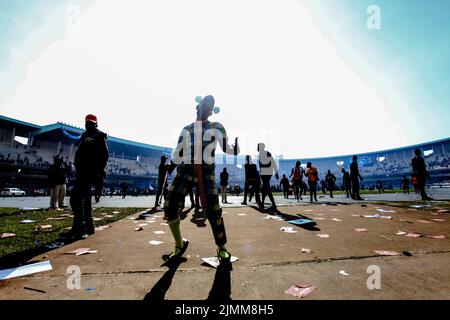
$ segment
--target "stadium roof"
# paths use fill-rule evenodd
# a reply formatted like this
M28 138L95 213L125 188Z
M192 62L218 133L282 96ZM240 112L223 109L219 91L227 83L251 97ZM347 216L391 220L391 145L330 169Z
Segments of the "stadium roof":
M294 161L301 160L305 161L314 160L330 160L351 158L355 154L359 157L364 156L375 155L379 155L381 156L390 153L400 151L408 150L418 148L422 148L436 144L447 142L450 142L450 137L445 138L428 142L412 145L384 150L368 152L364 153L355 153L350 155L345 155L325 157L311 158L296 158L284 159L281 161Z
M36 125L0 115L0 123L2 127L16 128L16 135L28 137L29 134L40 139L53 141L56 140L68 144L74 143L76 140L85 130L81 128L58 122L53 124L42 126ZM115 137L108 136L108 144L111 149L117 153L123 153L129 156L136 156L140 155L145 156L146 153L151 153L155 152L162 153L171 153L172 149L164 147L132 141Z

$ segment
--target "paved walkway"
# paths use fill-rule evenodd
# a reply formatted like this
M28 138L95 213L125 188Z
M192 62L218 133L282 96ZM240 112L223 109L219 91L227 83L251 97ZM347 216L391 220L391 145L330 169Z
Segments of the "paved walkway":
M33 261L51 261L54 270L19 278L0 281L0 299L147 299L155 301L162 299L205 299L209 297L239 299L300 299L283 293L291 286L297 284L310 284L318 288L307 299L450 299L450 275L448 268L450 261L450 218L448 213L437 214L426 210L416 210L411 208L381 207L396 211L391 213L382 213L376 210L377 206L372 204L363 207L359 204L345 205L307 205L302 206L283 206L279 208L281 213L294 215L301 214L317 221L317 228L309 229L293 226L295 234L282 232L280 228L292 225L284 221L267 218L267 214L250 207L224 209L224 217L229 241L228 248L240 260L233 264L233 270L222 268L216 269L203 264L201 258L215 256L215 246L208 222L201 219L201 215L192 216L191 211L182 222L182 235L192 241L185 255L186 260L175 270L162 265L161 255L171 251L173 244L169 229L159 212L145 220L135 220L136 216L113 223L109 229L99 231L92 237L34 257ZM366 270L371 266L379 267L381 289L370 290L367 286L369 275ZM79 266L81 274L81 289L68 289L67 282L71 282L68 272L70 266ZM445 239L421 237L417 238L395 235L397 231L414 232L432 236L445 235ZM79 256L64 254L80 247L91 248L99 253ZM386 257L377 255L374 250L406 251L413 256L406 255ZM377 213L391 215L392 219L358 217ZM146 223L143 231L134 231L137 225ZM151 240L164 242L159 245L148 244ZM329 239L322 239L317 234L329 234ZM311 249L312 253L302 253L302 248ZM355 228L365 228L366 232L355 232ZM45 293L24 289L24 287L41 290ZM339 271L345 271L348 275L342 275ZM163 235L154 232L163 231Z

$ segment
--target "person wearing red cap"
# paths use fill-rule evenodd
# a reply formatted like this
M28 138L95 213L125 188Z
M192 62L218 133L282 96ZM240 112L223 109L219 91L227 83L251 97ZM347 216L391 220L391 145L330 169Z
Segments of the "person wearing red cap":
M85 131L81 136L77 143L77 149L75 155L74 163L76 171L75 183L71 194L70 203L74 216L72 229L67 233L63 235L67 237L84 238L90 235L94 234L94 226L91 211L91 201L92 195L91 191L92 187L102 183L105 176L105 168L109 157L109 153L106 141L107 135L97 129L97 116L90 114L85 117Z

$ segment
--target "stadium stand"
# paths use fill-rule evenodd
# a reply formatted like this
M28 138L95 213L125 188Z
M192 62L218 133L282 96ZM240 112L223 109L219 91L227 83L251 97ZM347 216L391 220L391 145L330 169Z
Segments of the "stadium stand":
M76 148L75 143L77 138L84 130L61 122L44 126L29 123L0 115L0 187L20 187L31 195L45 193L48 168L52 162L55 155L61 155L68 166L71 168ZM364 178L364 187L373 188L377 180L381 179L386 189L391 186L398 189L402 176L411 174L411 160L415 148L423 150L431 178L429 184L448 184L450 180L450 137L441 140L395 149L359 154L360 171ZM131 189L150 190L155 189L159 162L162 154L170 157L172 149L108 136L108 145L110 156L106 169L107 175L105 186L120 186L123 182L129 185ZM301 160L304 166L308 160L318 167L320 179L324 178L329 169L337 176L338 187L342 180L341 168L349 168L352 155L321 158L299 159L284 159L278 156L279 173L289 175L297 160ZM220 172L226 167L229 174L229 184L244 187L244 174L245 155L234 157L217 154L216 161L216 180L219 181ZM69 190L74 177L69 175ZM254 155L252 160L257 163ZM272 184L278 183L273 179Z

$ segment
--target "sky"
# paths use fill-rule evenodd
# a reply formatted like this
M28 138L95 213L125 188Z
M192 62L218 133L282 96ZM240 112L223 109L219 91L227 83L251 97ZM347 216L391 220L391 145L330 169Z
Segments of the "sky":
M0 114L43 125L59 121L82 127L85 114L92 113L98 116L100 129L113 136L156 145L175 147L181 128L195 120L195 96L214 95L221 112L210 119L224 124L231 139L238 136L243 154L256 154L256 144L263 141L272 153L288 158L315 157L360 153L404 146L449 137L450 67L450 22L446 16L450 9L450 0L296 0L271 1L267 0L228 1L210 0L128 0L0 0ZM375 4L380 10L380 29L369 29L366 22L373 14L366 9Z

